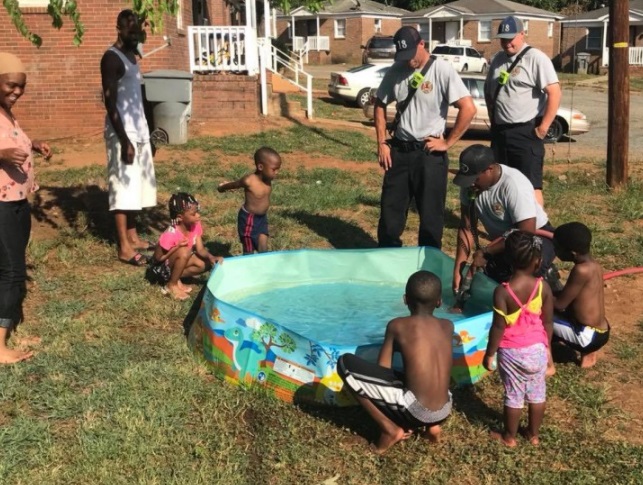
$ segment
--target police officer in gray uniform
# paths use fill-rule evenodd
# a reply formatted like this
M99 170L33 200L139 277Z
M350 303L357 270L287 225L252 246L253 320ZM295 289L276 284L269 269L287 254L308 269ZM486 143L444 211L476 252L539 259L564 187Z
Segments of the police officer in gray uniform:
M548 56L541 51L526 44L523 23L518 17L508 16L500 23L496 37L500 39L502 51L497 53L492 59L485 83L485 97L491 123L492 147L498 162L520 170L532 182L539 205L543 206L542 186L544 154L544 139L560 105L561 90L558 78L552 63ZM520 59L510 71L513 62L522 54Z
M431 58L418 31L414 27L405 26L398 30L394 37L396 48L395 63L387 72L377 92L374 114L378 146L378 158L380 166L385 170L381 196L381 211L378 229L379 247L402 247L401 235L404 230L410 202L414 197L420 219L418 245L441 248L443 230L448 168L447 150L464 134L476 112L470 93L453 67L446 61ZM402 113L392 138L387 139L386 106L397 100L398 111L414 86L418 88ZM455 124L445 139L444 135L448 105L455 105L459 110ZM427 62L432 62L423 77L422 72Z

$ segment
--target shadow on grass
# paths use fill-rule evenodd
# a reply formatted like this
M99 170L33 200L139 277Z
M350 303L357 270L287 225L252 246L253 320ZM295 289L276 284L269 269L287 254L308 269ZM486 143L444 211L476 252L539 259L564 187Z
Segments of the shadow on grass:
M503 422L503 413L491 408L485 404L483 400L478 397L474 385L457 387L452 390L453 398L453 408L464 415L469 422L473 424L479 424L487 427L491 429L497 428L499 424Z
M339 249L373 248L377 246L377 242L367 233L357 226L353 224L334 217L312 214L300 211L281 211L281 216L290 218L306 226L320 236L326 239L334 248Z
M301 411L316 419L329 423L338 428L348 429L352 432L362 437L369 442L374 442L379 436L379 429L373 420L363 408L359 405L348 407L334 407L327 405L317 404L304 401L298 401L295 395L295 403Z
M44 186L36 193L32 206L32 215L37 221L48 225L53 229L64 229L60 217L64 220L65 224L74 229L79 233L87 231L95 238L112 243L116 241L115 234L114 219L109 210L108 193L96 185L68 187ZM139 230L143 233L148 233L152 230L160 232L166 229L168 222L168 217L165 210L162 206L158 205L142 211L138 219Z
M182 325L184 330L184 336L187 338L189 336L190 330L192 326L196 319L198 313L201 307L202 302L206 291L207 291L207 284L203 284L193 303L185 317Z
M350 144L328 135L324 130L312 126L308 124L304 123L290 112L287 96L285 93L280 93L279 97L280 115L297 125L307 129L312 132L329 141L345 147L350 147Z
M552 351L552 356L555 363L565 364L570 363L579 364L579 359L576 352L571 348L561 343L557 342L553 342L551 349Z

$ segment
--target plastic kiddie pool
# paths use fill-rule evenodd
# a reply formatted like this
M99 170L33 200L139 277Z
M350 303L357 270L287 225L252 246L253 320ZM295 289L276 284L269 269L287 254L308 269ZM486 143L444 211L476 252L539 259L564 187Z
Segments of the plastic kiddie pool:
M382 299L376 303L381 307L402 306L391 316L408 315L408 310L401 304L405 284L411 274L421 269L432 271L442 279L444 307L453 304L451 289L453 260L435 248L409 247L390 249L346 250L299 250L229 258L211 273L201 306L190 330L188 341L192 350L203 357L213 368L216 374L231 382L263 386L270 393L286 401L304 401L338 405L350 405L355 403L348 393L342 390L342 382L336 371L337 358L344 353L354 353L370 361L376 362L388 319L373 322L378 331L366 330L361 336L359 324L352 325L350 298L337 306L347 317L328 322L321 314L312 326L318 337L311 338L306 331L296 331L282 323L298 311L300 301L289 292L294 288L342 288L342 294L353 284L394 290L396 301ZM464 315L457 317L453 339L454 361L452 379L457 384L475 383L485 372L482 363L492 318L491 306L494 283L482 274L474 276L471 298L466 302ZM269 291L270 299L282 299L282 310L269 315L253 311L240 301L250 302ZM402 359L394 359L394 366L399 366ZM316 303L309 305L313 311Z

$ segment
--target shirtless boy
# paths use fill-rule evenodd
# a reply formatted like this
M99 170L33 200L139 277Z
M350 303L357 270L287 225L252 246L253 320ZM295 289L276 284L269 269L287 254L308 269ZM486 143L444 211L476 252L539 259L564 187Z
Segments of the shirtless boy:
M438 441L441 429L439 424L447 418L451 411L452 401L449 386L452 363L452 339L454 327L451 321L434 317L432 311L441 304L441 281L435 274L427 271L419 271L411 275L407 283L404 300L410 311L410 316L395 318L388 323L383 344L376 365L351 354L345 354L340 357L337 366L338 373L347 387L379 426L382 433L372 449L379 454L383 453L396 443L409 437L415 429L427 427L424 436L434 442ZM404 373L391 369L394 350L401 353L404 365Z
M239 237L243 247L243 254L250 254L256 251L260 253L268 251L268 240L269 236L267 214L270 204L270 197L272 189L272 181L277 175L282 163L280 155L270 147L261 147L254 153L254 158L256 169L254 173L248 174L235 182L222 182L218 187L219 192L243 188L245 193L245 201L238 214L238 229Z
M553 341L561 341L571 348L580 352L581 357L580 366L584 368L591 367L597 362L597 351L609 341L610 327L605 315L603 273L601 265L593 259L590 253L591 231L581 222L572 222L559 226L554 233L554 243L557 256L564 261L574 261L574 266L562 291L555 296L554 305L554 320Z

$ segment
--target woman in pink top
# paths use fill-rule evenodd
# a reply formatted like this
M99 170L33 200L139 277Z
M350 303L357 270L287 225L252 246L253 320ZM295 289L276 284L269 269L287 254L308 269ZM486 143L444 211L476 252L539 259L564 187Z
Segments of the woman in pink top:
M0 53L0 364L10 364L31 358L32 353L9 349L7 343L11 333L22 318L22 303L26 295L26 250L31 228L30 204L26 198L37 189L34 179L34 171L32 151L38 152L46 158L51 157L51 150L47 144L31 140L21 129L12 112L13 106L24 93L26 82L26 72L21 62L15 55L8 53Z
M197 200L191 195L184 192L172 195L168 204L171 220L171 225L161 236L155 251L151 270L159 282L164 285L163 290L174 298L180 300L188 299L191 288L183 284L179 278L195 276L209 270L214 264L223 262L223 257L212 255L203 244L202 239L203 229L200 221L199 206Z
M488 370L495 370L495 355L505 390L504 409L504 432L491 432L493 438L510 447L515 447L522 407L527 400L529 410L528 427L524 434L532 445L539 444L539 431L544 415L546 403L546 386L545 379L550 365L553 371L553 364L549 350L553 329L553 297L549 285L541 278L535 278L534 274L540 266L542 250L542 240L530 233L517 230L508 235L505 243L506 253L511 260L513 273L509 281L497 287L494 293L494 315L483 365Z

